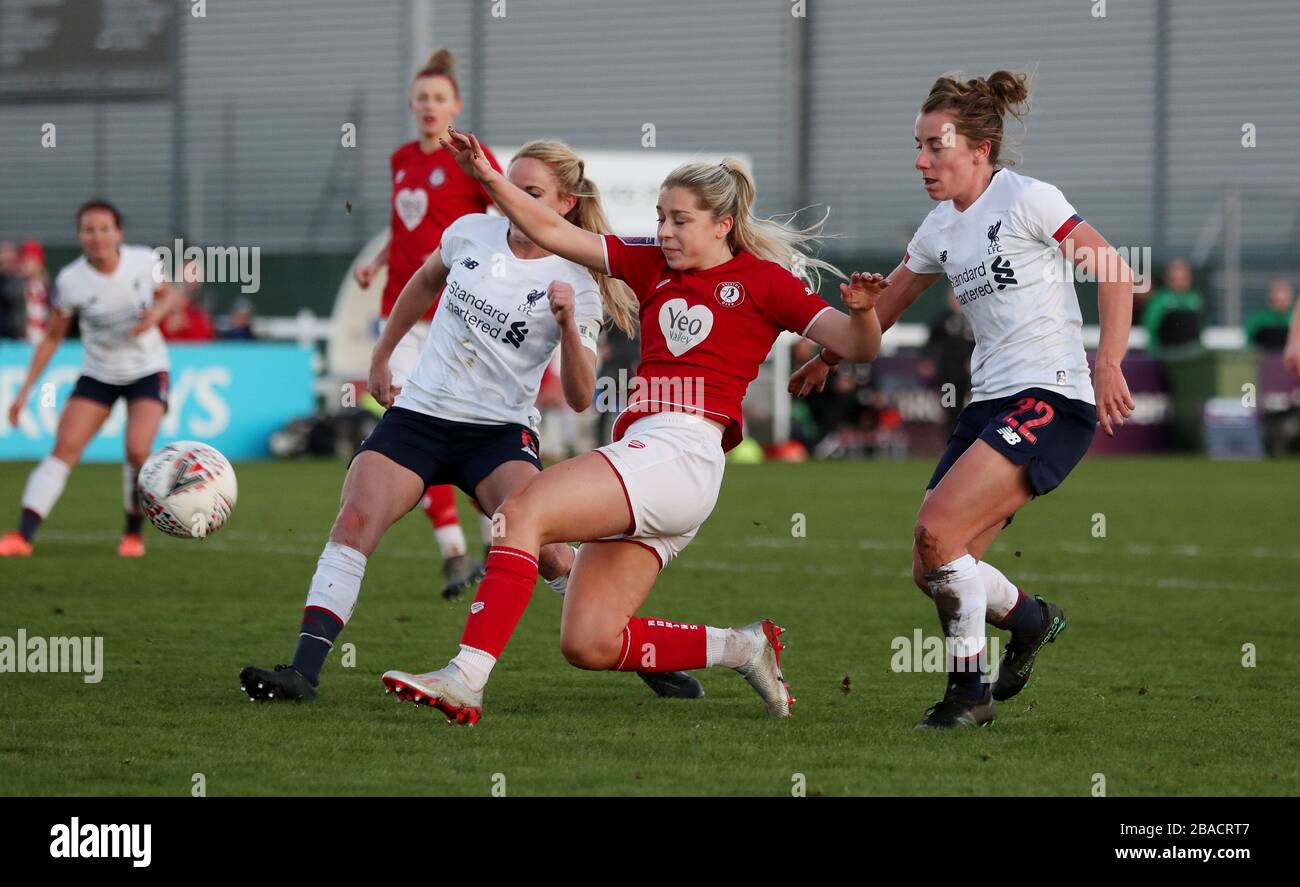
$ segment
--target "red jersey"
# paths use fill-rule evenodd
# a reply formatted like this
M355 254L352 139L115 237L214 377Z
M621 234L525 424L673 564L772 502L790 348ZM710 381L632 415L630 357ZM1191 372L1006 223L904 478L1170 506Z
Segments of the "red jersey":
M485 212L491 202L482 187L459 168L449 152L441 148L426 154L417 142L410 142L398 148L391 157L392 209L387 278L381 302L381 316L387 318L406 283L439 245L445 228L465 214ZM485 146L484 151L493 168L500 170L497 160ZM432 321L437 302L422 319Z
M672 410L696 413L724 424L723 450L730 450L743 439L741 400L783 329L804 335L819 315L831 308L799 278L778 264L742 251L723 264L707 270L675 271L668 266L656 239L603 236L607 273L626 282L636 294L640 305L641 359L637 372L638 380L628 392L629 405L614 425L614 439L619 439L637 415Z

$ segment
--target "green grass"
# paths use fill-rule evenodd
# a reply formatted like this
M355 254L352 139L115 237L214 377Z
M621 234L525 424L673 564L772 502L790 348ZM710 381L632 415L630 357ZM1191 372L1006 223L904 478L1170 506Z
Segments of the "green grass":
M241 499L230 526L203 543L148 536L149 557L129 562L115 557L120 476L117 466L80 466L31 559L0 561L0 636L103 635L106 664L102 682L93 686L70 674L0 674L0 794L188 794L193 773L204 773L208 794L488 794L502 773L508 794L788 794L798 772L812 794L1088 794L1102 772L1108 794L1300 794L1298 594L1300 488L1297 463L1224 464L1188 459L1086 461L1060 490L1026 508L987 557L1028 591L1057 599L1069 611L1070 630L1045 653L1027 691L1001 708L994 728L936 736L911 727L943 688L940 676L891 672L892 638L938 631L933 606L911 585L908 548L914 512L931 464L917 461L730 467L719 506L693 545L661 578L644 613L726 626L769 615L787 627L786 673L799 700L792 721L768 722L751 690L730 671L701 672L709 695L701 701L657 701L633 675L582 672L565 664L558 650L559 599L541 585L488 690L484 720L474 729L452 728L435 711L394 703L377 680L383 669L437 667L454 651L468 603L447 604L437 595L438 562L427 522L418 512L398 523L372 559L354 619L339 641L356 644L356 668L342 668L336 650L323 674L322 699L311 705L250 705L236 687L240 666L288 661L307 584L332 519L344 468L335 462L239 465ZM8 464L0 472L0 503L14 510L29 466ZM807 515L807 538L790 534L795 512ZM1256 645L1257 667L1241 665L1245 643ZM1096 513L1105 515L1106 538L1092 534Z

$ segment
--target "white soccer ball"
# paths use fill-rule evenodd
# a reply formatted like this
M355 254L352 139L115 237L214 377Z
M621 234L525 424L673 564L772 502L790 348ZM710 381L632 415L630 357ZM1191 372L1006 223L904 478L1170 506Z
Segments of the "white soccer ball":
M234 471L228 460L215 448L197 441L179 441L160 448L148 458L139 475L138 492L142 508L156 528L170 535L183 538L204 538L224 526L234 508L237 497L237 485Z

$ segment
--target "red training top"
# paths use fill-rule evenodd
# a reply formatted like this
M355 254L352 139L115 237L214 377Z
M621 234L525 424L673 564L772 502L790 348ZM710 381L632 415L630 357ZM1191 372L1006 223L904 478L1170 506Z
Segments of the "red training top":
M480 184L465 174L455 162L451 154L440 147L431 153L422 151L418 142L413 141L398 148L390 158L393 192L387 279L381 302L381 317L387 318L406 283L439 245L444 230L464 214L485 212L491 202ZM484 153L494 169L500 170L497 160L485 146ZM423 319L431 322L437 306L436 300Z

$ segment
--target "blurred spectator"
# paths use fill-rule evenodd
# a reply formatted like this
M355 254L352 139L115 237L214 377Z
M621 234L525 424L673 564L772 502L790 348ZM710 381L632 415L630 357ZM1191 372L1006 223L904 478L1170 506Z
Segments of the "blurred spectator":
M25 337L26 317L26 306L24 294L24 282L20 267L19 251L14 243L6 241L0 243L0 339L20 339Z
M256 338L252 328L253 322L253 304L251 300L241 297L235 301L226 325L218 332L219 338L225 340L252 340Z
M1300 378L1300 303L1298 303L1293 311L1289 333L1283 357L1285 366L1298 378Z
M39 344L44 337L50 314L49 278L46 270L44 249L38 241L29 238L22 246L19 259L24 289L26 339L33 345Z
M1165 266L1165 287L1153 293L1143 312L1142 323L1149 337L1147 351L1156 356L1168 348L1200 343L1200 314L1203 309L1203 299L1200 293L1191 288L1192 276L1190 267L1184 259L1174 259Z
M173 285L179 296L172 310L162 321L159 326L165 339L173 342L185 342L212 341L215 335L213 322L202 304L204 287L201 267L195 262L186 262L183 268L183 282Z
M942 386L952 383L954 398L946 398L942 400L950 429L954 427L971 389L971 370L970 361L974 348L974 336L969 323L961 311L955 293L950 291L947 298L948 312L931 324L925 352L935 365L936 376L942 399L946 393Z
M1269 285L1267 306L1254 312L1247 317L1244 325L1248 344L1269 351L1281 351L1286 347L1288 329L1291 323L1291 310L1294 299L1293 289L1289 281L1284 278L1277 278Z

